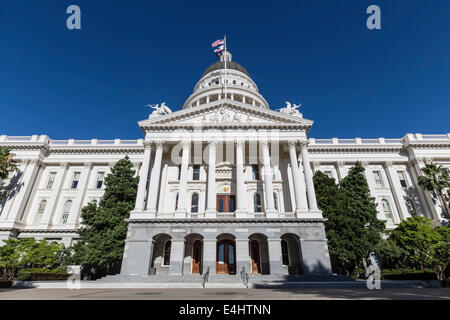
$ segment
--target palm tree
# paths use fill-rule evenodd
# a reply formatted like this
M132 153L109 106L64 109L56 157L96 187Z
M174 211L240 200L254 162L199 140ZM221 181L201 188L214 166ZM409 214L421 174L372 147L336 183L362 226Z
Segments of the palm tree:
M448 169L442 167L442 165L438 165L435 163L428 163L425 167L421 169L424 175L418 178L418 184L425 190L431 192L435 192L438 196L440 202L441 202L443 209L445 215L449 216L449 207L444 191L445 189L450 187L450 174Z
M18 171L18 169L16 165L15 166L15 161L12 159L14 156L7 147L0 147L0 181L7 178L10 171Z

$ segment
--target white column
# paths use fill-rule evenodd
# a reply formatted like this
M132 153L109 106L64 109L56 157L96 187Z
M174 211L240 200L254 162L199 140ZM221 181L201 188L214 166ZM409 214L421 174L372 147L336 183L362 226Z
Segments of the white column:
M344 168L344 162L340 161L339 160L336 164L337 171L339 182L346 176Z
M236 218L247 218L247 194L244 179L243 154L245 143L244 141L237 141L236 144L236 191L237 203Z
M156 148L154 164L151 173L149 186L148 190L147 201L147 211L152 215L156 215L156 209L157 201L159 193L160 179L161 170L162 156L164 145L162 141L158 141L156 144Z
M315 192L314 190L313 177L312 170L311 170L309 158L307 148L307 142L302 142L301 145L302 161L304 169L306 184L308 199L309 206L310 210L318 210Z
M399 216L400 222L410 216L409 212L406 205L406 201L403 196L403 190L402 190L398 176L393 167L391 162L387 161L385 164L387 176L391 187ZM398 220L394 222L399 222Z
M207 209L205 213L205 218L216 218L217 214L216 205L216 148L217 144L216 141L211 141L209 144L208 174L207 189Z
M12 206L7 214L4 211L2 214L1 220L7 220L11 222L19 221L21 220L31 192L40 168L41 161L37 159L31 160L25 160L27 165L23 173L23 176L18 185L21 186L15 189L16 194L13 200Z
M189 164L190 154L190 149L191 145L190 141L183 141L182 144L183 148L182 155L181 171L179 187L178 208L175 213L175 218L185 218L187 210L186 208L187 200L186 202L187 192L188 168Z
M440 222L439 214L431 196L430 192L424 190L418 183L418 177L423 175L421 169L425 167L425 159L415 159L413 162L413 171L415 170L416 175L415 180L419 195L422 194L425 200L422 204L423 209L424 207L425 213L429 219L432 219L435 223ZM438 202L440 204L439 199Z
M268 141L262 141L261 143L263 160L264 168L264 181L266 196L266 205L265 209L267 218L274 218L278 216L277 212L274 207L273 191L272 178L272 170L270 162L269 145Z
M296 153L296 145L295 141L289 141L288 143L290 159L294 189L295 199L296 206L295 211L298 215L300 211L302 201L301 196L301 191L302 193L300 182L300 177L297 158Z
M135 211L140 211L141 213L144 209L145 205L146 186L147 188L148 175L151 159L151 146L149 142L144 142L144 146L145 148L143 161L139 175L139 181L137 194L135 206Z
M299 163L298 168L300 179L300 187L301 193L300 191L301 198L300 210L308 211L309 210L308 203L306 187L306 183L305 179L304 170L303 164L301 160L301 153L299 153L297 158Z

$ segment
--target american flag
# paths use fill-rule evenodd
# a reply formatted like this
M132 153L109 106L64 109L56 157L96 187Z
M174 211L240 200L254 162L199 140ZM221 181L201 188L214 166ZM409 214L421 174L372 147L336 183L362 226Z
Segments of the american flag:
M224 39L219 39L221 40L216 40L216 41L212 43L212 46L213 48L219 45L223 45L225 43Z

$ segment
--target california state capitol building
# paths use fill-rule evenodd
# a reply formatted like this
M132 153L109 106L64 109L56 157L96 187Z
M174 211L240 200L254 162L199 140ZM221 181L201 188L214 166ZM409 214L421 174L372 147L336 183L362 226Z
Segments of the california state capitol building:
M207 270L213 274L239 274L243 269L249 273L267 275L302 274L331 274L331 267L322 212L318 209L312 177L319 170L338 181L345 177L352 166L358 161L362 163L371 194L377 203L378 218L386 221L387 228L392 229L402 220L417 215L427 217L437 224L445 222L438 200L418 186L418 177L429 160L450 168L450 133L432 134L407 134L398 138L315 139L307 135L314 122L306 119L307 109L287 102L284 108L270 107L246 69L233 60L230 52L225 51L220 60L207 68L180 110L174 112L164 103L152 107L149 118L137 122L144 135L136 140L74 140L54 140L45 135L21 136L0 135L0 146L7 146L15 156L20 171L11 173L6 182L10 189L0 206L0 240L12 238L43 238L70 246L78 237L76 231L81 225L81 208L91 202L100 200L104 191L104 180L113 164L128 155L140 179L135 207L130 215L122 265L121 275L181 275L202 274Z

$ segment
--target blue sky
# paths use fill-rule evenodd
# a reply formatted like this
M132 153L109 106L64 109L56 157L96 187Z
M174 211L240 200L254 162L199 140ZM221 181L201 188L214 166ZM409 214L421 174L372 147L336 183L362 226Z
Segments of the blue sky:
M143 137L136 121L148 118L149 110L143 105L165 101L173 109L179 109L206 68L217 60L210 47L210 43L227 33L229 47L234 59L246 68L273 109L283 106L285 100L301 104L304 117L315 121L309 136L317 138L372 138L377 137L396 138L408 133L449 133L450 126L450 0L420 0L359 0L237 1L162 1L45 0L24 1L3 1L0 7L0 134L15 135L47 134L54 139L107 139L111 138L134 139ZM72 4L80 5L82 15L82 30L72 32L66 28L66 8ZM382 29L373 31L366 29L366 8L372 4L380 5Z

